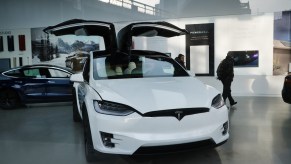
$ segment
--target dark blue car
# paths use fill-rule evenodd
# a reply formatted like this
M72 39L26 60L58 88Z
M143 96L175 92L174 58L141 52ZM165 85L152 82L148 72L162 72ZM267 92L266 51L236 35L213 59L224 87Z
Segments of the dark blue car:
M72 101L72 83L70 80L70 76L74 73L67 68L51 65L29 65L25 66L11 69L0 74L0 108L6 109L10 109L15 108L28 103L40 103L59 102Z

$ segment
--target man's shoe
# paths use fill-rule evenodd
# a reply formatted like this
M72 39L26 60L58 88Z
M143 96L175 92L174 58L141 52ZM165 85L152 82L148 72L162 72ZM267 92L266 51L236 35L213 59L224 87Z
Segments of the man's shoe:
M230 103L231 107L237 104L237 102L235 102L231 104Z

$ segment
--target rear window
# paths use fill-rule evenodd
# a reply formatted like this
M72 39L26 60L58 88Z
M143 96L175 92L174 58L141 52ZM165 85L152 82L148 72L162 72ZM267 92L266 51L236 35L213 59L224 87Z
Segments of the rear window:
M12 70L4 73L3 74L10 77L23 77L23 76L22 72L18 69L14 69L16 70Z
M40 74L39 69L26 69L28 70L24 70L23 72L26 78L27 77L36 77L40 76Z
M54 69L48 69L50 74L50 77L53 78L66 78L70 77L70 74L63 71L58 70Z

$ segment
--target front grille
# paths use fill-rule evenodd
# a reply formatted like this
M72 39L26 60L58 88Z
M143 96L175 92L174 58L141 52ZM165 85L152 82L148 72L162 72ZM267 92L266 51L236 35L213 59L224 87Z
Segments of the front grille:
M209 108L183 108L181 109L174 109L166 110L156 111L148 112L144 114L143 115L143 116L148 117L168 117L170 116L175 117L177 116L177 112L181 112L182 115L185 116L189 115L202 113L209 112Z
M211 139L207 139L209 140L204 140L196 142L181 144L171 145L161 146L145 147L141 147L133 154L136 155L142 155L159 154L165 154L172 153L189 151L194 150L198 150L204 148L209 148L217 146L213 140Z

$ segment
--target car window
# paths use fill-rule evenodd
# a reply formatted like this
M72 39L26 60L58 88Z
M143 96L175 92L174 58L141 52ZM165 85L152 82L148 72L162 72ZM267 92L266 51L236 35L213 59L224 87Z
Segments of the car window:
M41 76L40 72L38 68L34 68L32 69L27 69L23 71L25 77L30 77L34 78L37 77L41 77Z
M79 51L88 53L91 51L101 50L105 50L105 42L103 37L99 36L95 36L71 35L64 35L60 36L50 35L50 39L58 41L55 43L60 47L65 45L68 46L70 45L70 49L66 51L68 51L71 53ZM85 55L73 55L70 57L82 57Z
M187 72L178 64L171 58L159 55L150 55L152 56L144 55L146 56L138 55L134 55L128 60L124 60L119 57L118 59L112 56L106 56L95 58L93 63L94 69L93 75L95 80L102 79L106 79L127 78L136 78L159 77L170 77L185 76L189 76ZM129 57L124 57L127 58Z
M14 77L23 77L23 76L22 72L18 69L13 70L9 71L8 71L4 73L3 74L7 76Z
M55 78L66 78L70 77L70 74L66 72L60 70L54 69L48 69L50 74L50 77Z
M109 63L106 64L105 61L106 61L106 57L101 57L103 58L97 58L99 59L95 60L96 64L95 62L96 66L96 75L101 78L106 78L107 76L111 76L109 75L110 73L108 72L112 71L113 72Z

